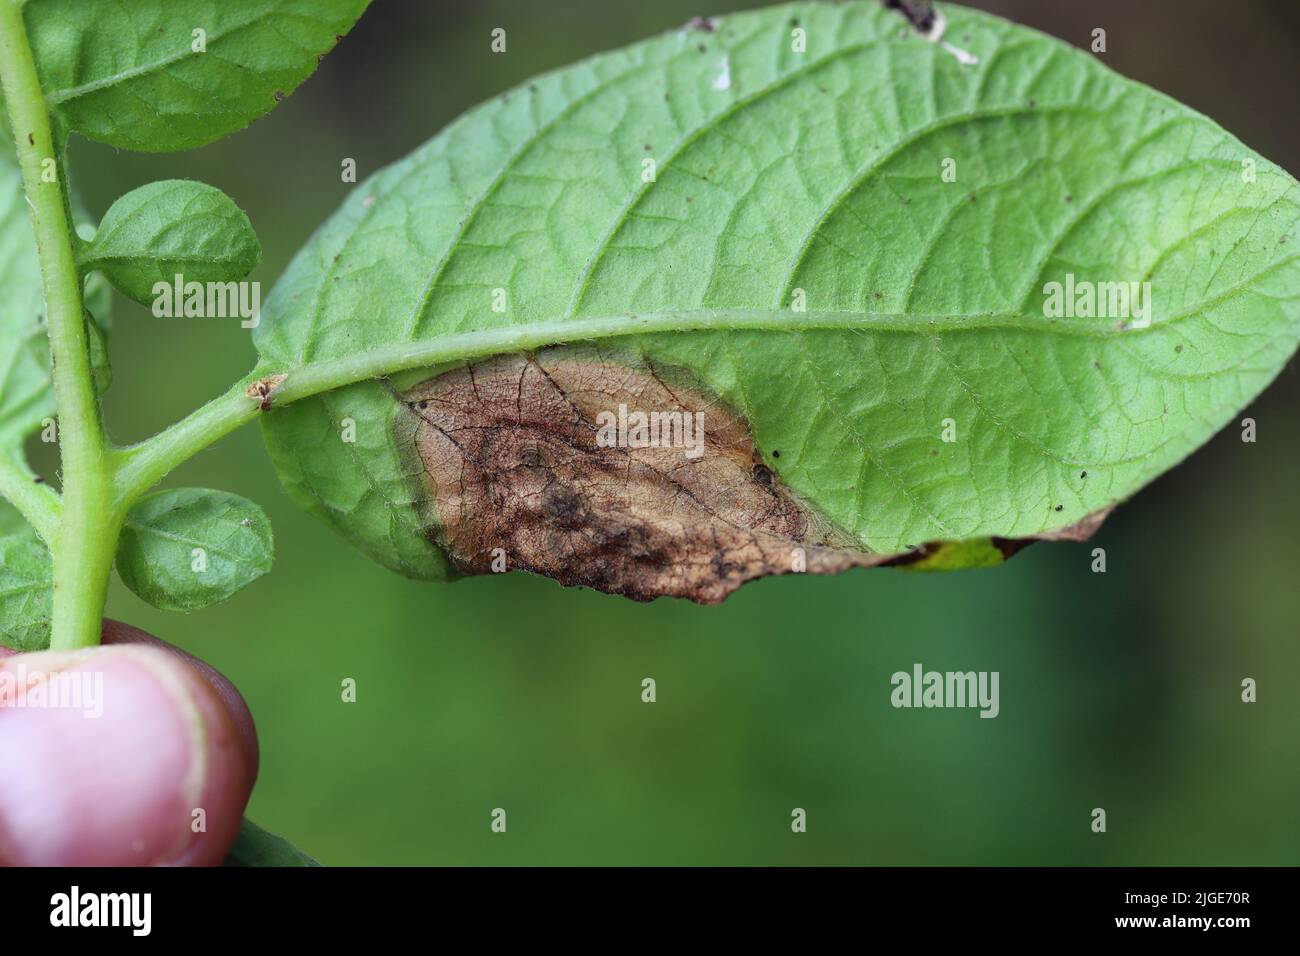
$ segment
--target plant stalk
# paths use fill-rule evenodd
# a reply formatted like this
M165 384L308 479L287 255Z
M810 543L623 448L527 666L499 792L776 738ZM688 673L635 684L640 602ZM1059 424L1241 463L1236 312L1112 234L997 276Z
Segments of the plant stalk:
M51 547L54 563L53 607L51 649L71 649L99 643L106 593L122 517L112 494L106 442L98 399L94 388L83 307L81 279L74 258L72 227L61 159L24 24L20 2L0 0L0 75L33 224L45 296L63 474L63 502L60 526Z

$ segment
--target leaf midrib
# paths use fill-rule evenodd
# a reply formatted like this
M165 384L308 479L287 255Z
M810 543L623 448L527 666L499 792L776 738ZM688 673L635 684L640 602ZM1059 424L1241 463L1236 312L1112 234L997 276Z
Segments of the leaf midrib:
M142 534L152 535L167 541L183 545L196 547L225 558L236 566L246 565L256 568L256 563L252 560L218 546L210 544L199 538L192 538L180 533L167 530L159 526L145 523L136 519L128 519L123 525Z
M1191 307L1138 328L1120 329L1113 319L1052 319L1037 315L1011 313L947 314L793 311L789 309L742 309L702 308L534 322L449 333L427 339L380 346L339 359L318 360L279 366L289 371L361 362L376 366L375 376L434 363L443 352L450 358L478 358L524 349L599 339L661 332L754 331L785 333L832 330L938 334L971 331L1021 331L1081 338L1101 339L1137 337L1196 316L1243 293L1260 281L1300 258L1300 252L1277 261L1210 298L1203 299Z
M580 342L657 333L725 331L747 331L789 333L838 330L936 335L972 331L1018 331L1096 340L1137 337L1198 315L1243 293L1263 278L1300 259L1300 252L1275 262L1210 299L1141 328L1121 329L1110 320L1054 320L1034 315L991 313L964 316L849 312L798 312L768 309L702 309L652 313L636 313L516 325L446 334L418 342L401 342L363 350L341 358L295 364L268 363L259 372L277 369L290 377L276 392L289 401L396 373L450 362L478 360L496 355Z
M252 19L231 26L215 35L209 34L205 39L205 53L197 53L188 45L179 53L149 63L141 64L88 83L49 93L46 97L47 104L54 106L94 93L148 74L160 71L189 58L209 54L211 45L252 26L267 18L267 14L263 12L254 15Z

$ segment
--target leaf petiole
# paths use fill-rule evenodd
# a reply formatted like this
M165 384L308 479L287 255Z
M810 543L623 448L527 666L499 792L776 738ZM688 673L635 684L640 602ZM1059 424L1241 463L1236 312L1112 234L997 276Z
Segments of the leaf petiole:
M58 494L48 486L38 482L29 471L0 454L0 497L10 502L31 525L48 545L54 541L59 527L61 504Z

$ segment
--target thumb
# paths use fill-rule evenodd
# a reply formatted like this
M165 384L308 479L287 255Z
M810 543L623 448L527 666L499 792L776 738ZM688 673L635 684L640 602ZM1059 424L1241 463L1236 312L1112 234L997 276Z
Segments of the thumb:
M237 834L255 776L256 750L244 705L227 682L219 694L210 675L197 671L195 662L159 645L127 643L78 651L25 654L0 658L0 863L11 865L199 865L220 863Z

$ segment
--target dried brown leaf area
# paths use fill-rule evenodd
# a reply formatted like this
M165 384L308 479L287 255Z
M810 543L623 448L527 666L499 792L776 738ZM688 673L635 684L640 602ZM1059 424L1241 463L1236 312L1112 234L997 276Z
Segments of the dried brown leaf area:
M416 386L400 397L417 420L413 438L437 519L430 534L462 572L528 570L560 581L643 600L670 595L708 604L719 602L744 583L764 576L804 571L818 575L888 563L899 556L867 553L852 547L796 498L763 462L745 423L679 374L668 375L634 361L575 349L555 348L534 356L505 356L450 372ZM637 412L647 417L648 429L638 429Z

